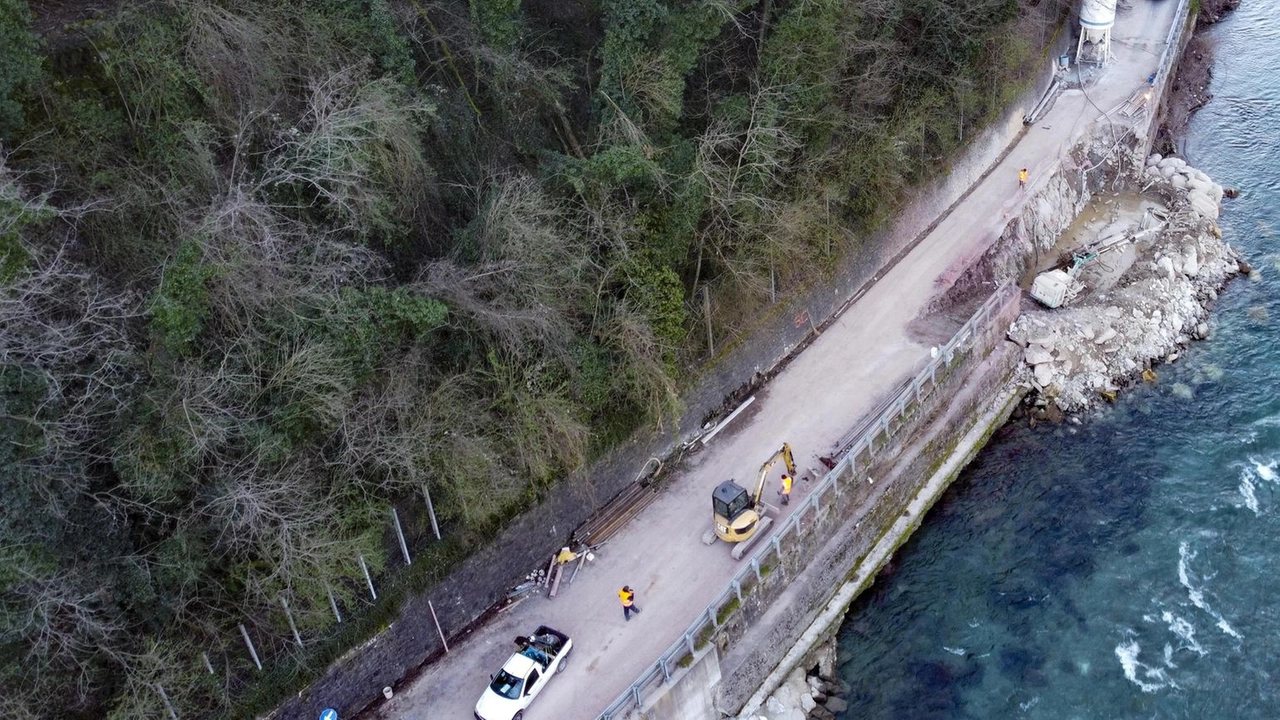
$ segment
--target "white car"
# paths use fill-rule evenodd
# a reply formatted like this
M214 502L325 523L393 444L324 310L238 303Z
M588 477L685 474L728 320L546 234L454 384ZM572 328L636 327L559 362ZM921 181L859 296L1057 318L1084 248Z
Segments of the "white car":
M474 715L477 720L522 720L523 712L548 683L552 675L564 669L567 663L566 659L572 648L572 641L566 634L545 626L540 626L532 636L515 638L520 649L508 659L499 672L491 676L491 683L475 706Z

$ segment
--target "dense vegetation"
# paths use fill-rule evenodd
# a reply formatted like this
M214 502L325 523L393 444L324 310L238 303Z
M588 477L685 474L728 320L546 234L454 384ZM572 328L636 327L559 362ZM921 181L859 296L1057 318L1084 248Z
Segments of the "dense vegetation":
M23 0L0 0L0 703L5 718L161 717L166 699L183 718L239 714L274 697L246 680L237 624L244 623L273 662L313 668L361 637L330 635L330 594L350 612L358 603L361 555L378 573L388 564L388 510L429 488L449 538L481 538L555 481L644 423L661 422L678 410L680 382L705 356L701 292L710 291L714 332L723 339L743 333L774 293L816 282L884 221L910 186L944 169L949 154L1004 105L1039 63L1063 4L1054 0L316 0L178 0L127 4L103 17L39 18L49 42L39 40ZM283 597L312 646L298 651L280 608ZM456 554L442 551L413 567L422 578L439 572Z

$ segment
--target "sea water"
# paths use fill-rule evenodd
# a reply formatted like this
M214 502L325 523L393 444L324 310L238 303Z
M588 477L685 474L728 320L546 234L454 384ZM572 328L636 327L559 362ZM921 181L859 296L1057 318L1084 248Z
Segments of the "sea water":
M1280 59L1280 0L1246 0L1238 11L1206 33L1216 46L1212 98L1179 141L1188 160L1227 187L1241 188L1241 198L1226 201L1221 229L1257 270L1253 277L1233 280L1211 312L1212 339L1192 345L1175 364L1157 366L1158 381L1122 394L1117 403L1081 417L1082 424L1027 428L1018 422L1001 431L944 496L870 590L853 605L839 633L839 673L853 688L841 718L1197 719L1280 718Z

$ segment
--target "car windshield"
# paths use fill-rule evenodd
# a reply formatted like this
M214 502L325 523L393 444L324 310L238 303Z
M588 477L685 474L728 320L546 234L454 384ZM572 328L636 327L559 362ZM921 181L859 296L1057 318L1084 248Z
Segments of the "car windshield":
M523 680L514 676L502 669L495 677L489 688L501 697L514 700L520 698L520 694Z

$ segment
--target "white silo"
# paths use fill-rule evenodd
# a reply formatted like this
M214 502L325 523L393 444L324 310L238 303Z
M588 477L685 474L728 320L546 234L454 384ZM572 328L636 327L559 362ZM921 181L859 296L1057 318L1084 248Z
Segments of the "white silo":
M1117 0L1083 0L1080 13L1081 32L1077 50L1077 62L1089 61L1101 64L1110 59L1110 50L1111 32L1115 21Z

